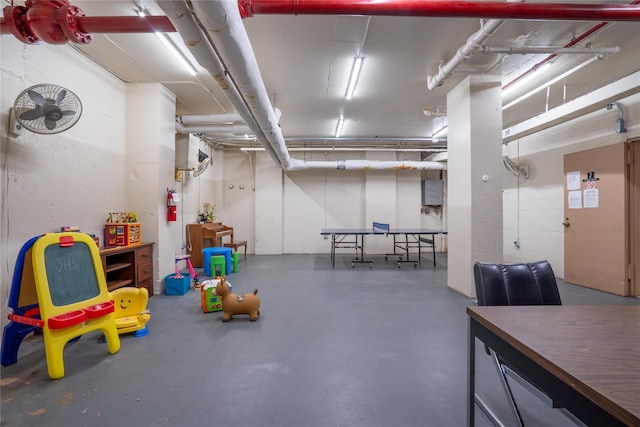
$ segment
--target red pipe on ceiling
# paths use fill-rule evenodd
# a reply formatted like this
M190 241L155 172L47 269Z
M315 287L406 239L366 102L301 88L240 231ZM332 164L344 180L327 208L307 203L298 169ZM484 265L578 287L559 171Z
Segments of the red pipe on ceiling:
M88 33L124 33L177 32L167 16L147 16L143 17L133 16L107 16L103 17L86 17L78 18L78 26Z
M541 20L622 21L640 21L640 6L625 4L566 4L522 3L422 0L389 0L382 2L376 0L238 0L241 16L245 18L258 14L328 15L406 16L501 19Z
M133 16L86 17L83 11L76 6L70 4L68 0L27 0L24 6L7 6L3 8L3 15L0 21L0 34L12 34L24 43L33 44L43 41L52 44L63 44L71 41L77 43L88 44L91 40L91 33L138 33L161 32L176 32L167 16L147 16L143 17Z

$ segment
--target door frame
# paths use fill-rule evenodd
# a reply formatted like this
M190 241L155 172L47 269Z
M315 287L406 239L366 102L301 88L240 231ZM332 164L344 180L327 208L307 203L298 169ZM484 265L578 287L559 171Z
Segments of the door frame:
M627 252L628 254L628 291L627 295L631 296L640 297L640 194L640 138L636 138L626 141L627 157L627 206L628 212L627 216L628 220L627 228L629 235Z

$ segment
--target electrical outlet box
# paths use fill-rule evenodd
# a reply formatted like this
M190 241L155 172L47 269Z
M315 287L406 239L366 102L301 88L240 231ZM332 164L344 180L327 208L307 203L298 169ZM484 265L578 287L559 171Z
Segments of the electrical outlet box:
M422 180L422 206L442 206L444 198L444 180Z

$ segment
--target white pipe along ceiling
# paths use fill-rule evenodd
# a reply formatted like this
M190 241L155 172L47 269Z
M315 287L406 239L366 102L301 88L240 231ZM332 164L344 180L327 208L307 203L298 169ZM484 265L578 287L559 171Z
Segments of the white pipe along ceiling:
M211 114L207 115L180 115L176 117L176 131L179 133L199 133L208 132L229 133L235 135L252 135L252 131L243 121L242 117L238 114ZM281 116L281 111L276 107L275 112L277 121Z
M276 162L284 171L294 171L307 169L370 170L408 169L413 170L446 170L446 164L440 162L424 161L383 161L359 160L314 161L295 159L290 156L275 113L260 75L258 66L236 2L232 1L193 2L193 12L181 1L168 2L164 1L158 3L183 39L200 65L207 69L225 91L230 101L247 124L252 133ZM214 48L207 42L208 38L212 41ZM233 75L233 82L226 76Z

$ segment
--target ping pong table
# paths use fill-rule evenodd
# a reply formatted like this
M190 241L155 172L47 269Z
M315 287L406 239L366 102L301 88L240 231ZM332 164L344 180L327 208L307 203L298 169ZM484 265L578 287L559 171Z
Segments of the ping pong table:
M362 229L352 228L348 229L332 228L323 228L320 234L324 236L331 236L331 259L332 267L335 267L336 249L355 249L356 255L351 261L352 269L357 264L368 264L371 269L374 261L365 259L365 235L376 235L393 236L393 252L385 254L385 262L390 257L398 257L397 261L399 269L403 263L413 263L416 268L421 259L422 248L431 248L433 255L433 265L436 266L435 235L447 234L446 231L430 229L414 228L403 228L393 229L386 223L373 222L372 229ZM418 256L412 258L411 254Z

